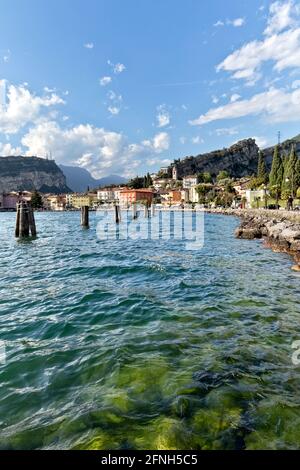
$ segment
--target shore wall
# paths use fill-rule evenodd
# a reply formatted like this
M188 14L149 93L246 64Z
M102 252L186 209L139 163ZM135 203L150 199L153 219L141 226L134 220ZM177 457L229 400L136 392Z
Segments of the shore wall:
M300 272L300 213L295 211L288 211L233 209L212 209L205 212L228 215L233 215L241 218L241 223L234 233L236 237L250 240L257 239L262 239L265 245L274 251L287 253L293 257L296 263L292 269Z

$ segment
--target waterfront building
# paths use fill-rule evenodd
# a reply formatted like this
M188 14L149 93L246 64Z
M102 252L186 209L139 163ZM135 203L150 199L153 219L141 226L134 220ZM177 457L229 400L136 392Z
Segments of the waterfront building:
M151 189L121 189L119 195L119 202L121 206L129 206L134 203L139 202L144 202L148 204L149 205L151 205L153 199L154 193Z
M187 176L183 177L183 189L189 189L193 186L197 185L198 179L197 175L189 175L191 176Z
M16 208L16 204L21 201L23 201L30 202L32 195L32 193L28 191L24 191L22 192L18 192L2 193L0 196L0 209L3 210L15 210Z
M118 189L119 188L100 188L97 192L97 197L98 201L108 202L112 202L117 199L118 199L116 194Z
M199 201L199 194L197 190L198 185L194 185L188 190L189 192L189 201L191 201L193 203L198 203Z
M65 210L67 202L67 198L65 194L61 195L47 195L43 197L43 205L44 209L55 211L61 211Z
M67 207L72 208L77 208L77 209L82 207L85 206L93 207L94 203L97 198L97 194L88 194L72 193L66 195L66 203Z
M173 180L168 178L158 178L153 180L153 184L152 184L154 189L157 190L165 189L169 187L173 182Z
M264 204L266 196L270 198L270 194L268 190L262 189L258 190L254 190L247 189L245 192L246 204L246 208L255 208L256 205L259 204L261 205L261 203Z

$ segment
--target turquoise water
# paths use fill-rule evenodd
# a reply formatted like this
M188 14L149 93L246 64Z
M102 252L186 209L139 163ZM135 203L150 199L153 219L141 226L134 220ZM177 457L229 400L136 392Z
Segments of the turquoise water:
M300 367L292 364L292 342L300 338L300 275L290 270L293 261L287 256L264 249L260 241L237 240L232 236L238 222L235 218L210 215L205 216L205 245L201 251L186 251L184 241L99 241L96 236L97 215L91 214L91 230L81 230L78 213L36 214L39 238L30 242L17 242L13 236L15 214L0 213L0 338L6 345L6 364L0 364L0 449L7 449L244 449L268 448L275 449L300 448Z

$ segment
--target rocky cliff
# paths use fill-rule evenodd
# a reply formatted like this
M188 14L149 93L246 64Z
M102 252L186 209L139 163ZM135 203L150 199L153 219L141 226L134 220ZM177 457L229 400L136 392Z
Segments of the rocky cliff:
M179 178L187 175L200 173L203 172L209 172L214 177L216 177L220 171L226 170L233 177L237 178L250 175L256 173L257 169L259 149L254 139L249 139L240 141L230 147L208 153L203 154L193 157L187 157L182 160L176 160L175 163L177 170L177 174ZM172 170L172 166L169 169L169 176L171 176Z
M70 190L67 186L64 174L54 161L36 157L8 156L10 157L0 157L0 193L14 191L28 191L36 189L41 192L62 193L70 192Z

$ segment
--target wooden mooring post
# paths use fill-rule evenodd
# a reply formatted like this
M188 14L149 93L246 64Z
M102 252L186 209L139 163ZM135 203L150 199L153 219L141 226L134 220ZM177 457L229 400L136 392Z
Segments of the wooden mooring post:
M18 238L22 238L27 237L31 234L32 237L36 237L37 234L33 209L30 204L24 201L20 201L22 202L17 203L17 213L16 217L15 236Z
M89 228L89 206L82 206L81 209L81 226L87 228Z
M115 220L116 224L119 224L121 221L121 215L120 206L116 204L115 205Z

